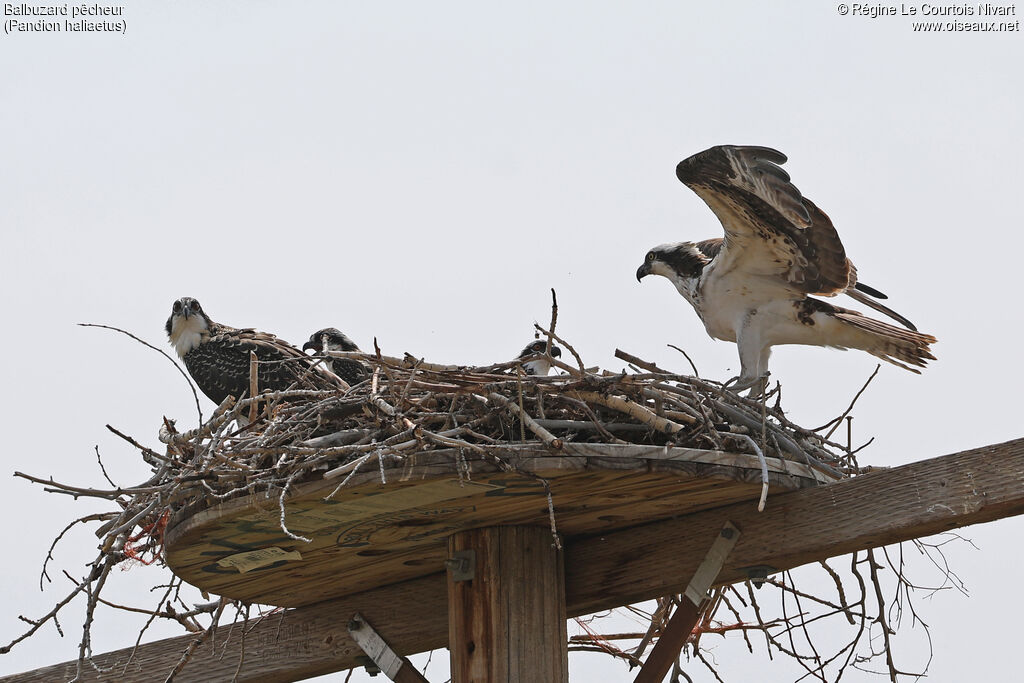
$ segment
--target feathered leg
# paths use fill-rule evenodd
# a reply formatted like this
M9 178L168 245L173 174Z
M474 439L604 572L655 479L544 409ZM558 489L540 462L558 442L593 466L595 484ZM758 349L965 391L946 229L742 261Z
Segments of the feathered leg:
M738 392L748 388L756 389L758 385L763 385L763 379L767 371L767 366L770 355L770 347L764 345L759 332L755 326L749 325L749 315L736 336L741 366L741 372L739 376L731 379L726 383L726 387Z

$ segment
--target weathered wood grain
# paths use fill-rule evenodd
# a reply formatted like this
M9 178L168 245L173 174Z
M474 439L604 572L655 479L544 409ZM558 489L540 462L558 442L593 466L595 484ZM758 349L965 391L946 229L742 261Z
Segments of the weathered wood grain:
M406 583L296 610L287 610L250 621L242 638L240 626L219 629L213 641L208 640L198 648L186 666L174 679L178 683L203 683L232 680L244 650L244 658L236 680L245 683L277 683L300 680L354 667L363 653L347 632L348 619L356 612L363 614L398 653L406 655L447 645L447 600L444 574L437 574ZM86 665L81 681L116 683L145 683L164 680L195 636L188 635L142 645L130 663L131 647L95 657L98 666L109 671L103 675ZM68 662L0 678L5 683L55 683L72 680L76 672L76 662Z
M449 618L449 642L453 683L487 683L493 681L542 681L546 683L568 683L567 637L562 556L552 545L550 530L542 527L504 526L458 532L449 538L449 554L470 549L475 555L474 578L455 582L452 573L448 574Z

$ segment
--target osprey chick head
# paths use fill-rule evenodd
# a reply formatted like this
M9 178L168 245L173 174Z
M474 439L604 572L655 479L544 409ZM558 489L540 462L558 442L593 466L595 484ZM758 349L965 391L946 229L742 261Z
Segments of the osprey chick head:
M360 352L358 345L336 328L331 327L319 330L311 335L309 339L301 349L305 352L312 349L318 355L327 352ZM370 369L358 360L327 357L324 364L326 368L343 379L350 385L358 384L368 377L370 373Z
M172 312L165 325L165 329L171 343L178 355L182 358L188 353L208 338L211 322L196 299L189 297L182 297L173 303Z
M302 347L303 352L307 351L311 349L318 353L322 353L325 349L330 351L353 352L359 351L358 346L346 335L336 328L324 328L312 334L309 339Z
M523 367L527 375L533 375L544 376L548 374L552 365L546 358L543 357L523 363ZM530 342L516 358L527 358L533 356L546 354L547 342L546 338ZM552 344L550 350L550 356L556 358L561 357L561 352L560 348Z
M681 293L687 287L687 283L698 278L709 261L706 255L692 242L680 242L660 245L653 248L646 254L644 262L637 270L636 275L638 282L648 275L660 275L670 280Z

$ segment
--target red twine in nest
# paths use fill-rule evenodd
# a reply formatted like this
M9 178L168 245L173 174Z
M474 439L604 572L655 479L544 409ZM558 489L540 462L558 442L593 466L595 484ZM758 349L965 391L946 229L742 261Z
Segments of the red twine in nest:
M169 510L165 510L154 522L142 525L140 533L127 539L123 549L124 555L132 561L148 566L160 559L163 553L164 541L164 536L169 518ZM134 544L145 538L147 542L141 552L137 550ZM152 553L152 557L147 560L142 556L148 552Z

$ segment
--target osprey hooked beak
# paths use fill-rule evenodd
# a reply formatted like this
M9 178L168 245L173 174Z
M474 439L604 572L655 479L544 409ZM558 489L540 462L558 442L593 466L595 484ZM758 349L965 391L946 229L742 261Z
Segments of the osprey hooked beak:
M336 328L331 327L319 330L311 335L309 339L302 347L303 352L312 349L318 354L328 351L359 352L358 346L342 332Z
M637 281L640 282L644 276L652 274L652 265L657 258L657 257L653 249L647 253L643 264L637 269L636 274Z
M175 301L172 308L172 315L179 315L186 320L197 313L199 308L198 302L191 298L187 297L184 297Z

